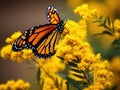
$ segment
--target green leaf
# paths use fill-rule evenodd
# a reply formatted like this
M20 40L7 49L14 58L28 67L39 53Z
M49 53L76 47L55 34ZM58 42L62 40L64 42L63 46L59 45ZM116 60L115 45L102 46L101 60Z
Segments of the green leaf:
M116 48L120 47L120 39L117 39L113 41L111 45L112 47Z
M81 75L75 74L71 74L79 78L85 78Z
M73 62L68 62L68 66L69 65L73 67L77 67L77 64Z
M75 81L81 85L82 84L87 84L87 82L83 81Z
M101 17L98 19L102 20L103 16L99 16Z
M87 84L90 85L92 83L90 75L88 70L87 68L84 72L84 75L87 81Z
M65 59L63 57L57 56L59 58L63 61Z
M101 35L102 35L106 34L112 36L114 35L109 31L105 30L101 33L92 34L94 35L92 36Z
M80 63L81 60L71 60L76 63Z
M66 77L67 75L61 73L57 73L58 75L64 79L66 79Z
M104 34L101 33L95 33L97 34L93 34L93 36L102 35Z
M104 27L106 24L107 17L105 17L103 25Z
M42 78L41 78L40 82L39 86L40 84L40 90L43 90L44 83L44 79Z
M101 17L97 20L92 21L94 22L102 22L102 20L103 16L99 16Z
M107 34L111 36L112 36L112 33L109 31L105 30L101 33L103 34Z
M40 78L41 72L39 67L38 66L37 73L37 80L39 84L40 82Z
M92 84L93 82L93 80L94 72L91 72L90 75L90 80Z
M102 21L100 20L94 20L93 23L100 22Z
M58 74L59 76L66 80L67 80L67 84L69 88L69 83L73 85L76 89L81 90L83 90L81 89L84 88L79 85L82 84L85 82L82 83L82 80L81 82L75 81L75 80L71 78L66 75L59 73Z
M75 86L78 90L82 90L84 88L80 86L80 83L79 83L73 79L67 76L66 79L68 82L68 83L72 83L70 84L74 85L74 88Z
M83 73L83 71L82 70L74 69L69 69L77 73Z
M101 23L97 26L104 26L105 25L103 21L98 22Z
M108 15L107 20L109 27L110 25L110 19Z

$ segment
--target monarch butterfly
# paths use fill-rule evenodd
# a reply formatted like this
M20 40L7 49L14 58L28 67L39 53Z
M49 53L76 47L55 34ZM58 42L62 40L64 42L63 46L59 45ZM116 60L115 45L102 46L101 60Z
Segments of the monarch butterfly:
M46 13L48 22L48 24L41 25L37 26L34 26L34 27L27 30L17 39L14 42L12 46L12 50L16 52L17 52L25 48L32 49L32 51L34 54L36 56L40 58L49 58L53 55L55 54L55 45L57 44L61 34L62 33L64 29L64 25L65 25L63 20L61 20L58 14L58 12L56 8L52 6L49 6L47 9Z

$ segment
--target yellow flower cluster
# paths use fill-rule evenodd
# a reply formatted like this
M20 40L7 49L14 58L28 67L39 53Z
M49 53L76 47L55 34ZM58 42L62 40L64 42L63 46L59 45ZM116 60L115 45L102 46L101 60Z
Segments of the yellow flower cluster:
M42 70L42 67L46 72L47 70L47 73L51 74L52 73L56 73L57 72L65 69L65 64L61 62L61 61L58 57L57 58L55 54L53 57L49 58L45 59L47 60L42 59L38 59L37 62L38 68L39 66ZM44 76L47 74L43 75Z
M34 58L34 56L31 50L25 49L21 51L17 52L12 51L12 44L21 34L21 32L17 31L19 32L15 32L13 35L12 34L10 38L9 36L6 40L7 45L2 48L0 52L1 53L1 57L5 59L11 59L13 61L21 62L25 60L30 60Z
M95 66L94 71L94 75L93 79L94 77L93 84L89 86L90 87L83 89L86 90L105 90L107 88L112 86L112 80L114 75L113 74L110 68L110 63L109 65L108 61L104 60L106 61L98 62Z
M27 82L22 81L24 80L18 79L17 81L11 80L6 82L8 83L4 84L0 84L0 90L29 90L30 86L31 85Z
M61 62L61 60L55 56L54 56L50 58L49 58L46 60L43 59L37 60L37 67L39 67L41 72L40 78L41 76L41 82L39 83L43 83L42 86L43 84L43 89L41 90L66 90L66 84L65 83L66 81L62 79L59 75L55 74L65 69L65 64Z
M78 64L78 68L81 70L85 70L86 68L90 70L93 70L94 68L94 64L95 64L100 61L100 56L101 58L100 54L95 55L93 52L89 51L89 47L88 50L86 50L81 58L81 62ZM86 49L87 49L87 48L86 47Z
M65 36L64 35L64 39L62 39L56 47L57 50L56 55L62 57L64 57L66 63L67 62L71 60L75 59L79 56L81 55L80 49L81 49L87 46L89 44L87 43L83 43L84 38L85 40L86 34L86 27L87 29L86 24L84 21L80 21L80 23L77 23L73 21L69 20L69 22L68 20L65 26L68 31L69 29L69 33Z
M11 37L6 38L6 43L11 44L22 34L19 30L18 32L16 32L10 36Z
M74 11L75 13L80 15L80 17L81 15L83 19L87 19L91 17L96 16L96 11L98 10L94 9L90 9L88 8L88 4L84 4L82 5L77 7Z
M120 32L120 20L119 19L115 19L114 24L114 29L119 32Z
M115 19L114 24L115 36L118 40L120 37L120 20L119 19Z
M56 74L57 75L52 76L51 78L47 76L46 78L44 77L43 76L40 83L44 83L40 85L44 85L42 87L44 88L41 90L67 90L66 87L67 89L66 85L66 81L61 78L61 77ZM52 77L53 77L53 78L52 79Z
M87 25L86 20L96 14L94 8L92 12L90 13L89 14L90 10L88 8L87 4L85 4L75 9L76 14L77 13L81 13L83 14L79 14L83 17L83 20L80 20L79 23L73 22L75 21L68 20L65 26L68 31L68 35L67 33L62 40L59 43L56 47L57 51L56 55L64 58L64 61L65 63L70 62L73 60L80 60L80 64L79 62L77 69L85 71L83 70L88 69L89 71L94 70L94 80L93 85L92 85L88 88L84 89L87 90L104 90L106 88L111 86L111 79L113 78L113 74L110 69L109 67L109 63L106 61L102 62L100 53L95 55L91 47L87 41L86 39L87 31Z
M70 30L69 31L69 32L60 43L56 46L57 50L57 51L56 55L64 58L65 59L64 61L65 63L69 62L73 60L77 60L77 59L81 60L81 63L78 65L79 69L84 70L84 69L90 67L88 68L92 68L89 66L92 66L92 64L98 61L99 59L100 61L100 54L96 55L95 56L89 44L86 40L86 36L87 28L86 22L83 20L82 20L78 23L77 23L73 21L69 20L66 25L66 29Z

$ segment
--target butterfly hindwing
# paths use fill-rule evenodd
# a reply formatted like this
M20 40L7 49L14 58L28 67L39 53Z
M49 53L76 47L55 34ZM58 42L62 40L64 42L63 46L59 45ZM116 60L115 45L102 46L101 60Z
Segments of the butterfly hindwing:
M19 38L14 41L12 48L12 50L16 52L21 50L25 48L29 48L28 47L27 43L30 31L31 30L29 30L25 31L20 37L19 35Z
M51 34L50 32L50 35L45 36L48 38L45 38L39 45L39 43L35 46L34 47L33 52L36 56L44 58L48 58L53 55L55 54L55 48L54 48L58 40L58 37L61 35L59 33L54 30Z

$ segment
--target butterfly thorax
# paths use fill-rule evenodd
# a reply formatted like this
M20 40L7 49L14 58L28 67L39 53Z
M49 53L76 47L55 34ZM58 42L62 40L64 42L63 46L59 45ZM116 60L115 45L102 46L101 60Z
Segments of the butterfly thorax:
M62 19L61 22L56 25L56 31L60 33L62 33L64 29L64 21Z

